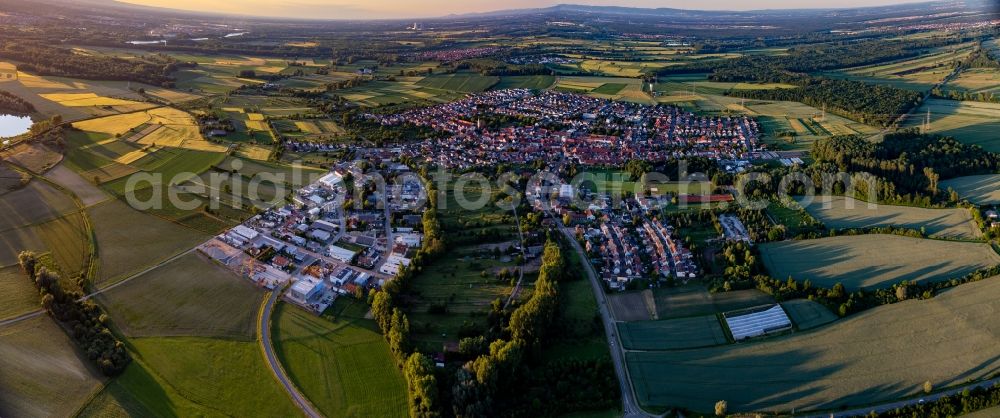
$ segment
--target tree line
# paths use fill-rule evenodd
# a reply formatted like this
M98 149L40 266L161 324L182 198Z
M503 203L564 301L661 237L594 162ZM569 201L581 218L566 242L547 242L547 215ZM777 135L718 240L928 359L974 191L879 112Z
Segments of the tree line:
M41 304L51 316L57 320L70 337L102 373L106 376L115 376L123 372L132 359L124 343L115 336L106 324L110 319L98 305L89 300L80 300L84 296L80 291L67 289L61 283L59 275L41 264L36 254L25 250L18 255L20 268L37 287L41 296Z
M0 57L20 62L19 69L24 71L43 75L60 76L96 80L119 80L140 82L156 86L173 87L175 81L170 74L184 67L193 67L198 64L191 62L180 62L164 55L155 55L139 59L130 60L114 57L78 54L70 49L55 47L36 42L27 42L8 41L0 43Z
M35 112L35 107L29 102L20 97L6 91L0 90L0 113L5 113L19 115L28 115Z

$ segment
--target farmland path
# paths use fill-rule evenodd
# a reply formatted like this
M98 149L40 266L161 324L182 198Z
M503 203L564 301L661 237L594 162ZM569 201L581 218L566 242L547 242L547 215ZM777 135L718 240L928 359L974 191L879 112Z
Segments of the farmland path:
M273 347L270 330L271 318L276 301L280 294L280 290L271 291L268 298L261 308L260 318L258 318L259 340L269 368L284 389L295 403L307 417L314 418L321 418L323 417L299 391L290 380L275 353Z
M195 251L198 247L194 247L148 267L147 268L128 277L116 283L83 296L77 301L85 301L106 292L123 285L130 281L162 266L178 259ZM39 316L45 312L44 309L39 309L11 318L0 321L0 327L6 326Z
M510 296L504 305L505 310L517 298L522 288L522 283L524 275L524 266L522 265L519 269L519 277L513 290L512 291ZM525 242L523 238L522 228L520 223L518 214L516 209L516 205L512 205L513 207L514 219L517 225L518 233L519 237L522 260L525 260Z

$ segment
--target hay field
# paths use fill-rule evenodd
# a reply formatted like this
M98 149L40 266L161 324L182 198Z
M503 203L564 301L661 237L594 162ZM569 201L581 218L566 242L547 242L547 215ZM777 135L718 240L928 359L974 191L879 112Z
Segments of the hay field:
M41 316L0 328L0 407L0 415L14 417L35 417L70 416L87 401L90 395L100 389L103 378L95 371L90 369L88 360L77 352L75 346L49 316Z
M1000 129L1000 104L979 102L929 99L908 118L902 126L907 127L921 127L929 110L931 120L929 133L953 137L963 143L979 145L987 151L996 152L1000 151L1000 138L996 134Z
M849 290L864 288L885 288L904 280L914 282L943 280L958 277L979 269L1000 264L1000 258L988 244L914 238L894 235L875 234L869 235L832 237L806 240L769 243L760 245L762 260L773 278L783 279L791 276L798 281L810 280L815 285L829 288L840 282Z
M940 182L940 188L946 190L950 188L956 191L960 197L978 205L989 205L1000 204L1000 175L996 174L991 174L987 175L980 175L959 177Z
M111 200L86 209L96 233L100 266L99 274L94 284L99 287L106 286L128 274L137 272L145 267L189 249L206 240L209 235L179 225L154 216L144 214L134 210L119 200Z
M716 401L723 399L728 401L730 413L749 411L836 409L844 405L858 405L891 400L920 393L923 382L930 380L938 389L992 375L1000 366L995 347L1000 345L1000 322L994 320L1000 313L1000 278L991 279L963 285L929 300L910 300L869 310L824 327L750 344L740 344L702 349L644 353L627 353L626 358L639 400L644 405L687 407L696 411L711 412Z
M191 253L134 279L130 282L100 295L99 300L105 306L117 325L130 337L170 336L208 336L252 340L255 332L256 315L264 294L250 283L198 253Z
M74 127L87 132L100 133L127 138L141 126L160 126L137 140L137 144L175 147L195 150L217 152L224 152L227 147L209 142L202 137L196 122L188 113L174 108L166 107L162 107L154 109L73 123Z
M280 304L274 315L272 328L276 353L293 381L319 410L328 416L407 417L406 384L401 373L395 366L390 350L372 320L363 319L368 307L362 303L343 298L334 305L335 311L346 303L351 305L335 313L337 321L320 318L289 304Z
M849 197L831 196L828 203L826 199L815 198L807 205L803 205L808 212L830 228L860 228L890 226L901 227L918 230L923 228L929 236L963 239L981 239L982 232L973 220L970 211L962 208L946 209L930 209L914 207L879 204L872 206L867 202L859 201ZM799 204L805 203L800 199Z
M718 318L714 315L701 316L655 321L622 322L617 324L624 348L631 350L646 350L650 351L687 349L727 344L728 340Z
M5 267L0 267L0 319L9 318L35 310L40 307L40 299L38 295L38 291L27 276L22 272L19 266L15 264Z

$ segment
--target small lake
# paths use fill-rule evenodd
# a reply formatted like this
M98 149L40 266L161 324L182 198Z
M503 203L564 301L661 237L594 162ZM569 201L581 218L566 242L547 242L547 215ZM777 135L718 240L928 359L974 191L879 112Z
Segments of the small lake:
M12 137L26 133L29 131L32 124L31 117L0 114L0 138Z

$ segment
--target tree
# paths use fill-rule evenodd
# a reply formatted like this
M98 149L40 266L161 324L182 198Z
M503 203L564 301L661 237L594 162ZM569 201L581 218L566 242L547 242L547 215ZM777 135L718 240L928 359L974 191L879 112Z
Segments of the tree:
M725 416L727 413L728 406L727 401L723 400L721 400L715 403L715 415L718 416Z
M37 263L37 256L34 252L30 251L23 251L18 254L19 265L24 273L30 276L34 276Z
M407 358L404 367L404 376L407 382L410 414L410 418L435 418L440 416L438 401L438 393L437 382L434 372L434 365L428 356L418 353L414 353Z
M930 394L933 390L933 386L931 382L929 381L925 381L923 385L923 390L926 394Z
M374 295L372 306L372 315L384 335L389 333L392 317L392 306L391 296L385 291L377 291Z

